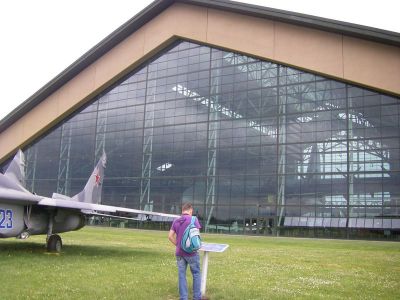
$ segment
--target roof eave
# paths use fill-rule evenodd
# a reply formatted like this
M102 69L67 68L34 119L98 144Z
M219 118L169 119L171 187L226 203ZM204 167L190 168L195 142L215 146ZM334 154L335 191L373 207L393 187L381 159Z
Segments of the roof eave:
M183 2L196 5L206 6L210 8L221 9L228 11L245 14L253 16L291 24L303 26L355 37L395 46L400 46L400 33L380 29L351 23L303 14L277 9L260 6L256 5L224 0L182 0L176 2Z

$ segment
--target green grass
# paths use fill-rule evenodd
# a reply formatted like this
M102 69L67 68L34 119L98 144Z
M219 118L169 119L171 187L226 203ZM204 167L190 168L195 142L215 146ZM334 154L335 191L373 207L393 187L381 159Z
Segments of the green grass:
M215 235L202 234L205 242L227 243L231 245L225 253L210 253L207 292L210 299L345 299L400 299L400 243L389 242L331 240ZM44 250L44 236L35 236L25 241L10 239L0 239L0 299L178 299L177 274L173 249L167 238L167 232L87 227L83 230L62 234L64 245L62 254L47 254Z

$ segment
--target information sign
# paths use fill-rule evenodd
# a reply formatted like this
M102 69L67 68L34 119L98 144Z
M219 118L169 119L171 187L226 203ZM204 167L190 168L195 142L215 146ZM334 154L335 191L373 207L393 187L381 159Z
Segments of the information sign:
M202 243L202 247L199 250L204 252L202 268L201 285L201 291L202 297L204 297L206 292L206 287L208 268L208 254L209 252L213 252L220 253L225 251L229 246L230 245L224 244L206 243Z

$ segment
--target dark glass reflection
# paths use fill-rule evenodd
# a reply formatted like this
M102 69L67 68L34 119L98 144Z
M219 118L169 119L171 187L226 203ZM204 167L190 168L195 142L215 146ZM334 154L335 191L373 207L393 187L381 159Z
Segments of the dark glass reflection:
M400 104L399 99L277 64L188 42L181 41L94 99L87 107L61 123L48 134L27 148L27 182L29 189L48 196L54 191L72 195L81 189L95 162L105 149L108 156L103 203L128 207L176 213L184 200L193 202L207 229L223 232L242 232L272 234L286 228L300 227L311 228L372 228L386 229L382 226L397 226L400 208Z

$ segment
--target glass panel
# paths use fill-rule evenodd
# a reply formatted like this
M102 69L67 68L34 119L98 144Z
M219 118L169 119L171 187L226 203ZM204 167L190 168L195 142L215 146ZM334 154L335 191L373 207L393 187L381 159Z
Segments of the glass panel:
M69 195L81 190L96 161L104 149L108 156L108 165L104 184L103 203L179 213L182 202L194 201L196 212L207 229L226 232L263 232L262 226L273 228L279 234L279 226L290 226L345 228L348 222L350 228L396 228L400 209L400 99L278 64L239 54L180 40L94 98L91 102L27 147L27 187L38 194L49 195L56 190ZM255 217L256 231L252 224Z

